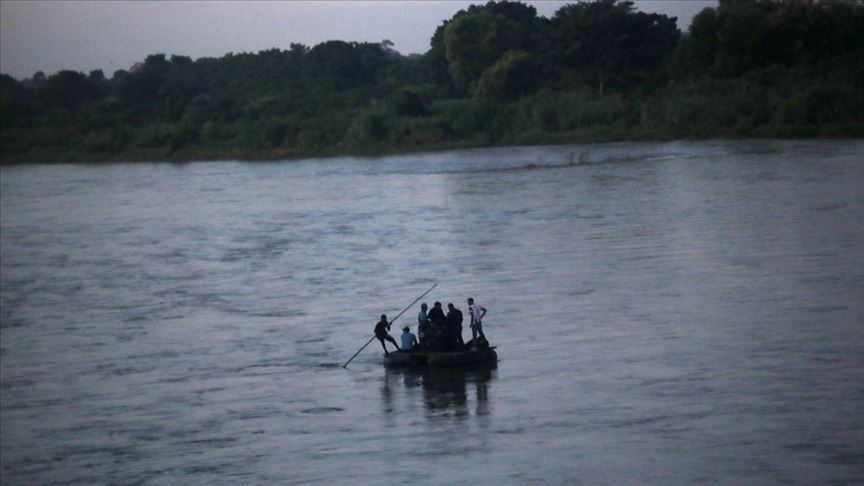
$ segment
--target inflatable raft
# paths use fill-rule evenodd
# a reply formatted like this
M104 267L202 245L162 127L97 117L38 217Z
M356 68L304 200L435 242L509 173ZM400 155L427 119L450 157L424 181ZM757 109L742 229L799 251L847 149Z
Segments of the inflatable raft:
M442 368L456 368L486 365L494 365L497 361L497 354L494 346L482 349L471 349L459 352L434 352L414 351L408 352L396 351L384 356L384 366L397 367L419 367Z

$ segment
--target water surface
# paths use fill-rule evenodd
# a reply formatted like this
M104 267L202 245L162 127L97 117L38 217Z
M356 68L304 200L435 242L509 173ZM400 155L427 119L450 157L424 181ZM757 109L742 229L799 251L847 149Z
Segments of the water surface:
M719 141L489 149L378 158L344 158L287 162L9 166L0 169L0 471L3 485L50 483L234 484L238 483L399 484L559 484L696 483L760 484L864 481L864 147L861 141ZM470 295L490 310L484 326L501 359L497 369L442 373L384 370L377 341L345 369L340 366L368 339L380 313L394 315L436 282L440 284L424 301L452 302L463 309ZM396 323L415 326L413 308Z

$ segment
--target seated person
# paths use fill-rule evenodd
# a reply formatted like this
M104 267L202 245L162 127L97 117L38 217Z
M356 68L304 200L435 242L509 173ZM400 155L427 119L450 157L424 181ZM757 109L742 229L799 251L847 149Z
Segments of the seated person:
M414 334L410 332L410 328L407 326L405 326L401 335L401 340L402 344L401 349L403 351L412 351L418 343L417 338Z

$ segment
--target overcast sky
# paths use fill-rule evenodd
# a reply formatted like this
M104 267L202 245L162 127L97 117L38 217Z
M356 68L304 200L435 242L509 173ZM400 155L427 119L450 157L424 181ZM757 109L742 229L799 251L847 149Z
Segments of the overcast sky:
M395 43L395 49L404 54L425 52L436 27L460 10L478 1L243 1L144 1L0 0L0 72L22 79L42 70L49 75L64 68L86 72L101 68L109 78L115 70L124 69L154 53L186 55L196 59L200 57L220 57L229 52L254 52L271 48L286 49L292 42L311 46L327 40L374 42L388 39ZM717 4L715 0L635 0L636 8L648 12L657 12L677 17L679 29L686 30L692 17L702 9ZM537 8L539 15L549 17L561 6L575 1L526 1Z

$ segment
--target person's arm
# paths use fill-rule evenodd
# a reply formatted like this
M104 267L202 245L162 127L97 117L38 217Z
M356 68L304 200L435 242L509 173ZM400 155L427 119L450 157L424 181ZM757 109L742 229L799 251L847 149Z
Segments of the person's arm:
M482 319L485 315L487 311L487 309L486 308L481 306L480 308L481 312L480 316L479 316L478 320L482 320Z

